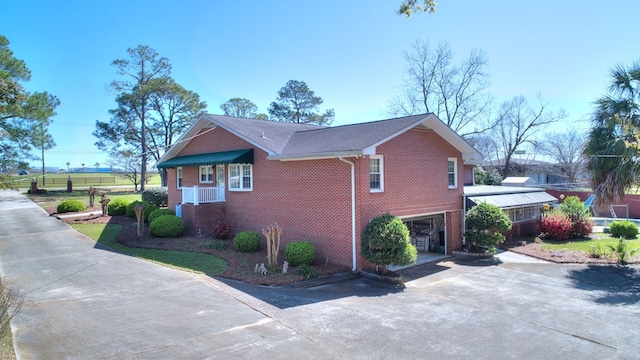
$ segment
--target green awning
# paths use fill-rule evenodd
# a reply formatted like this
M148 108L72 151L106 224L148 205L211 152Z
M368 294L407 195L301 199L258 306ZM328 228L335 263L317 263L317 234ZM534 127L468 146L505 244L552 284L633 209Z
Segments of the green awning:
M254 158L253 153L253 149L246 149L244 150L239 150L190 155L175 157L162 162L157 165L158 168L171 168L192 166L211 165L236 163L253 164Z

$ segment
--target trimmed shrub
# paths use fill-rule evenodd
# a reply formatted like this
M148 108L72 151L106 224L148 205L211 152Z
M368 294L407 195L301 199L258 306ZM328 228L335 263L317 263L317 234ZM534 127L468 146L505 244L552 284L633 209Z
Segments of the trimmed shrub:
M165 187L160 187L156 188L145 189L142 193L141 198L143 202L151 203L159 207L166 207L168 203L168 189Z
M554 240L568 240L571 236L573 226L568 215L560 211L550 211L543 215L541 222L541 230L546 238Z
M261 236L257 232L249 231L244 231L239 233L234 237L233 242L233 246L235 250L242 252L254 252L258 251L260 246Z
M84 210L84 205L81 201L77 200L69 199L60 203L57 207L57 212L60 213L72 212L76 212Z
M469 243L475 246L487 246L491 252L495 253L497 244L504 242L505 236L501 233L512 229L512 224L509 218L502 209L492 204L482 202L469 210L465 216L466 224L471 229L464 234Z
M213 227L212 235L214 238L223 239L228 239L230 235L231 231L231 226L228 221L227 221L223 219L216 221L216 222Z
M615 221L610 224L609 228L612 235L614 237L635 238L638 234L638 227L635 223L628 220L622 220L620 221Z
M315 250L313 244L308 241L296 241L287 245L285 249L285 260L292 266L307 265L311 265L313 262L315 254Z
M375 218L366 225L361 238L362 243L361 254L365 259L378 266L382 266L382 270L385 271L388 265L408 265L416 262L417 256L417 249L411 244L409 230L401 219L390 214L386 213Z
M111 216L118 216L125 215L129 201L125 199L116 199L114 200L109 202L108 205L108 215Z
M163 209L156 209L149 213L149 215L147 218L148 222L150 223L157 218L164 215L177 215L174 213L176 212L171 209L165 208L161 208ZM146 208L145 211L146 213Z
M150 214L152 212L158 209L156 205L146 202L136 200L128 204L126 210L126 215L127 217L136 218L135 211L135 209L136 205L141 204L145 206L144 213L144 220L147 221Z
M170 237L178 237L182 235L184 231L185 226L183 221L180 217L173 215L163 215L156 218L150 225L150 232L153 236L169 238Z

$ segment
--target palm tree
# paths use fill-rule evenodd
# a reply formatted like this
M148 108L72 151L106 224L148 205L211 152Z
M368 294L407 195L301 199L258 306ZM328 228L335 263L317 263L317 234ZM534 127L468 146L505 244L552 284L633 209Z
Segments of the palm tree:
M66 162L66 163L68 170L67 172L70 172L70 162Z
M636 182L636 178L640 173L640 62L635 62L628 68L619 65L610 70L611 81L609 88L609 94L602 97L596 101L596 109L592 115L593 128L590 130L584 153L587 158L587 170L590 174L596 205L607 205L622 198L626 190Z

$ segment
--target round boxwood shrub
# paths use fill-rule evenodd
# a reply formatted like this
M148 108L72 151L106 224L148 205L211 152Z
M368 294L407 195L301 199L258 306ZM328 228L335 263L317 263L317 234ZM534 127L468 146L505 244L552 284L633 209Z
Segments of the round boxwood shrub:
M129 201L125 199L116 199L114 200L109 202L107 211L109 216L116 216L125 215L126 213L127 206L129 205Z
M60 213L72 212L76 212L84 210L84 205L81 201L77 200L69 199L60 203L57 207L57 212Z
M239 233L234 237L233 242L234 249L241 252L255 252L259 250L261 237L257 232L249 231L244 231Z
M150 223L157 218L164 215L176 215L174 211L170 209L166 208L161 208L163 209L156 209L152 211L149 215L147 219L149 223ZM146 213L146 208L145 211Z
M313 262L315 254L315 250L311 242L307 241L296 241L287 245L285 249L285 258L288 263L292 266L307 265L311 265Z
M144 220L147 221L149 216L151 212L158 209L159 208L155 205L147 202L137 200L132 202L127 205L126 212L126 216L134 218L136 218L135 211L135 209L136 205L141 204L145 206L144 213Z
M160 187L156 188L152 188L144 190L141 197L142 201L146 202L151 203L159 207L167 206L168 200L168 189L165 187Z
M613 237L635 238L638 234L638 227L635 223L628 220L623 220L619 221L615 221L610 224L610 231Z
M383 272L386 272L388 265L408 265L416 262L417 256L417 249L411 244L409 230L401 219L390 214L386 213L375 218L368 223L363 232L361 239L362 243L361 254L365 259L374 264L381 267Z
M149 228L152 235L158 237L163 237L167 238L174 237L178 237L182 235L185 227L184 222L180 217L173 215L163 215L158 217L152 221Z

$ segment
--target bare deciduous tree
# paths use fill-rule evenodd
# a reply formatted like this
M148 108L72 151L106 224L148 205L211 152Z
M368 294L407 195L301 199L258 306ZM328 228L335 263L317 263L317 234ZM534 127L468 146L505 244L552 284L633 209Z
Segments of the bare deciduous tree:
M555 113L547 110L547 105L543 103L541 96L538 94L539 107L535 109L531 107L525 97L521 95L503 103L500 108L495 129L495 138L498 144L498 150L504 159L503 170L503 177L509 177L511 170L511 159L521 145L531 144L534 136L538 131L546 126L566 117L565 111L561 110Z
M539 149L542 153L551 157L563 168L567 176L567 181L571 183L577 182L580 174L584 171L585 159L582 154L586 140L586 135L574 129L566 132L558 133L548 133L544 135L544 140L539 143Z
M408 76L401 87L400 92L389 104L389 111L393 116L426 113L434 113L450 127L462 136L469 137L483 132L492 127L489 121L490 117L491 97L488 91L489 85L488 74L484 71L488 61L486 54L479 50L472 51L467 59L458 64L453 64L453 55L448 43L443 42L433 49L427 41L416 40L410 51L403 54L407 67Z

